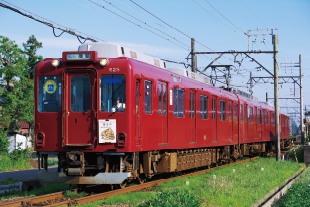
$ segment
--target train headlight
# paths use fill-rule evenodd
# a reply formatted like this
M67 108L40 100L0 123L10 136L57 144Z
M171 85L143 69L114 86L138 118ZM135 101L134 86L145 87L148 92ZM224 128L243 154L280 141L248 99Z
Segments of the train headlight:
M52 66L56 68L60 65L60 60L56 58L52 60Z
M100 65L103 67L107 66L109 62L108 59L104 58L103 57L100 61Z

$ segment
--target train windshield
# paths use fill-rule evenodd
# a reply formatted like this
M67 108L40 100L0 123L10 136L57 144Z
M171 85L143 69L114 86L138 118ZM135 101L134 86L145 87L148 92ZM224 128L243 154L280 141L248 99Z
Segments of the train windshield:
M100 78L100 110L104 112L121 112L125 111L126 107L126 80L125 75L102 75Z
M39 79L39 84L38 105L38 110L41 112L59 112L61 109L61 77L59 76L40 76Z

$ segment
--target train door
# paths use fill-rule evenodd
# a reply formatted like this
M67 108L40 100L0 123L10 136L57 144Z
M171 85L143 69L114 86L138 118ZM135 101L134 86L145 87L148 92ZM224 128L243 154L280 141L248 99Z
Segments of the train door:
M96 89L95 85L96 81L96 75L95 71L89 70L81 71L83 70L73 71L72 70L64 72L64 86L63 111L63 145L68 147L73 146L88 147L93 145L96 135Z
M262 130L261 137L262 135L262 140L265 139L265 135L266 125L265 114L265 110L262 110L262 116L261 114L262 124Z
M245 136L245 140L248 140L249 139L248 128L249 124L248 126L248 120L249 122L248 117L248 106L246 103L244 106L244 119L245 133L244 132Z
M233 112L232 105L232 101L229 101L229 105L228 109L229 107L228 117L229 115L228 119L230 127L229 128L229 132L230 130L229 135L229 142L233 142Z
M196 91L192 90L190 90L189 95L189 110L190 128L190 132L191 142L189 143L196 143L196 111L195 107L196 105L195 101L196 95Z
M217 102L217 98L214 96L213 95L211 101L212 101L211 105L212 115L211 119L212 125L212 143L216 143L217 141L217 106L216 108Z
M135 137L136 145L141 145L141 82L138 78L136 81L135 94Z
M159 115L161 118L161 130L162 134L161 141L162 144L168 144L168 117L167 108L168 102L167 104L168 99L168 95L167 90L168 86L167 83L163 82L160 82L159 85Z

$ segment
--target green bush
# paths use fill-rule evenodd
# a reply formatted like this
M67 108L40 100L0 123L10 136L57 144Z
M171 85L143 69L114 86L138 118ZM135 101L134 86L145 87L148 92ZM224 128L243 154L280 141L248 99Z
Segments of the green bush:
M19 149L21 148L18 149L13 151L12 153L8 154L6 153L0 154L0 172L5 171L9 171L20 170L29 169L33 167L28 163L29 156L28 155L29 149Z

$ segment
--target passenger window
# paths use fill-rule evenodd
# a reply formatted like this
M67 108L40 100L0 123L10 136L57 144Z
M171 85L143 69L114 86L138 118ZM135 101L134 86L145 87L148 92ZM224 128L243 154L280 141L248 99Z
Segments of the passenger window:
M163 115L167 115L167 94L166 85L163 85Z
M184 90L180 89L179 92L179 117L184 117Z
M62 91L61 84L61 77L59 76L40 76L39 79L39 85L38 104L38 108L39 112L59 112L61 109L61 89Z
M159 98L159 115L163 114L162 113L162 86L163 85L159 84L158 92Z
M216 120L216 112L217 114L216 107L216 99L214 98L212 98L212 120Z
M243 105L240 105L240 122L243 122Z
M174 104L174 117L184 117L184 90L176 88L174 88L174 96L173 94L174 100L173 99Z
M151 114L152 112L152 82L148 81L145 81L145 113L147 114Z
M104 112L121 112L125 111L126 107L126 80L125 75L121 75L117 74L118 75L102 75L100 78L100 110Z
M253 123L253 108L251 107L249 107L249 123Z
M220 120L225 121L226 121L226 101L220 100Z
M71 110L74 112L88 112L90 109L90 94L91 94L90 90L91 90L89 77L87 76L75 76L71 78Z
M239 122L238 121L238 104L235 104L235 123Z

